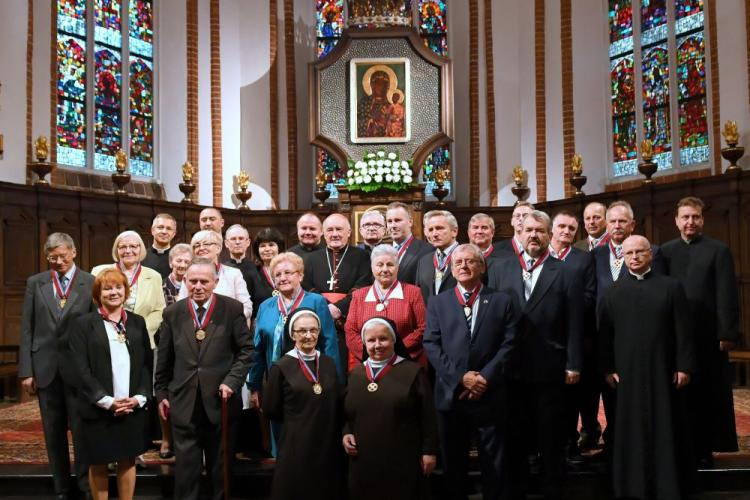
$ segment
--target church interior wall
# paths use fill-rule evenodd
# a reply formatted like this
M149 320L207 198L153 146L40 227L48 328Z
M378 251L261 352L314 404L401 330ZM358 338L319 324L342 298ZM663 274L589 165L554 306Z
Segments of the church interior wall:
M231 196L240 167L252 175L253 208L267 208L271 203L271 116L269 2L221 1L221 97L222 155L224 170L222 197L224 206L235 206ZM493 3L492 22L493 30L496 169L500 206L513 203L511 171L517 163L528 171L529 201L538 201L536 169L538 147L535 72L535 2L502 1ZM609 182L609 139L606 6L601 0L577 0L572 3L572 41L574 149L582 155L588 183L583 189L590 194L604 191ZM157 144L157 175L171 201L179 200L180 165L187 159L187 121L186 2L157 2ZM470 205L469 175L470 155L469 37L471 30L478 30L480 174L479 204L488 205L494 194L489 191L483 1L479 1L479 24L470 26L468 9L455 6L448 10L448 39L450 55L454 62L455 124L453 155L455 198L458 205ZM0 131L5 137L5 153L0 159L0 180L21 183L26 182L26 67L28 3L21 0L0 3L0 62L14 71L3 71L0 99ZM748 105L748 71L747 32L744 0L727 0L715 3L719 65L719 121L736 120L744 143L750 139L750 109ZM563 119L560 0L543 0L545 9L544 40L545 105L546 199L564 198L565 188L562 124ZM314 11L306 0L287 0L294 5L294 79L297 168L297 202L300 209L310 205L315 155L307 136L307 66L315 57ZM199 202L212 204L212 152L210 0L198 0L198 91L199 99L198 130L200 179ZM33 4L32 111L31 137L51 134L50 78L51 2L37 1ZM284 33L284 0L276 2L278 86L275 91L278 102L278 148L279 208L289 207L288 180L290 176L286 93L286 73ZM713 146L721 146L719 138L713 137Z

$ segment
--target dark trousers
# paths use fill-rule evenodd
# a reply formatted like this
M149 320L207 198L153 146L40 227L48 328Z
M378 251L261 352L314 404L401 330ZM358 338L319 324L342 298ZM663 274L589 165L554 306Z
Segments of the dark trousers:
M601 389L601 376L597 373L583 371L578 384L566 385L565 390L565 430L568 444L576 444L579 437L578 428L578 418L580 414L583 431L592 436L597 436L601 430L598 420L599 402L599 397Z
M85 431L82 427L81 421L75 411L75 396L72 388L66 385L58 374L48 386L38 389L38 398L49 463L54 483L55 494L64 494L70 492L70 464L67 433L69 426L72 432L74 448L75 473L79 491L84 492L90 492L88 480L88 464L83 454L83 448L80 442L80 432Z
M223 450L221 444L221 425L212 423L206 414L199 389L192 416L188 424L183 426L173 423L173 444L175 455L175 483L174 498L182 500L199 500L199 492L200 480L203 470L203 458L205 453L205 465L211 488L210 498L214 500L222 500L224 494L223 471Z
M504 414L494 415L489 419L485 417L480 418L476 413L468 409L460 408L452 411L438 412L438 423L445 473L445 479L442 498L449 500L466 499L466 484L471 436L475 435L478 448L482 483L482 496L484 500L510 499L510 485L506 441L507 424Z
M517 409L513 416L513 441L512 450L513 456L514 498L524 498L528 474L528 455L540 451L543 470L542 491L546 499L557 499L562 497L563 481L565 466L565 385L563 380L559 382L537 382L525 381L516 383L512 392L512 405Z

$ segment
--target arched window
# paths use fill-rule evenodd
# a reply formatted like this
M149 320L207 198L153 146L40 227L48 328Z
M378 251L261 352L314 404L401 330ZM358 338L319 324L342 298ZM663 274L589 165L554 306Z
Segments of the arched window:
M419 32L424 41L426 46L441 56L448 57L447 21L446 0L421 0L417 3L419 19ZM441 146L434 150L428 157L423 166L423 173L422 180L427 183L426 194L431 195L434 184L434 172L436 168L449 168L450 162L450 146ZM450 182L445 182L444 187L452 191Z
M129 170L133 175L150 177L154 175L154 142L153 9L152 0L57 0L57 163L63 166L113 171L115 167L115 154L120 148L127 152L129 159Z
M608 0L610 76L611 94L612 178L637 174L637 145L644 139L652 140L654 148L654 159L660 170L678 169L708 162L710 157L707 112L707 85L705 62L704 0Z

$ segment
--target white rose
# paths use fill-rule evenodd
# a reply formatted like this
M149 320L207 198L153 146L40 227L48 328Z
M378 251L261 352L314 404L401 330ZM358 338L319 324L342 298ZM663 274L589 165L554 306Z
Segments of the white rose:
M408 176L405 176L403 179L405 184L411 184L412 182L412 177Z
M367 174L372 175L376 174L376 169L374 168L370 168L367 172Z
M382 167L384 163L383 164L383 160L378 160L376 163L376 164L378 167Z
M385 175L385 179L387 182L391 182L393 178L393 176L389 173Z
M368 165L373 166L377 163L376 162L374 159L372 159L368 161Z
M407 168L407 169L404 170L404 175L409 177L413 176L413 174L412 170Z
M354 171L352 170L348 170L347 172L347 176L349 177L353 177L354 175Z
M398 183L400 181L401 177L397 174L396 174L394 175L393 176L393 182Z
M395 166L391 169L391 170L393 174L399 174L399 167Z
M366 183L370 183L372 181L372 177L370 175L366 175L365 177L364 175L364 182Z
M409 168L409 164L408 161L404 160L402 161L401 162L401 166L404 168Z
M361 160L359 161L357 161L355 165L356 168L363 168L361 167L366 166L366 162L365 162Z
M348 185L353 185L355 183L355 179L353 177L348 179Z
M381 158L385 157L385 152L381 150L382 151L378 151L377 154L378 157Z
M391 160L387 159L386 159L384 160L383 161L383 165L387 167L391 167L392 165L392 164Z
M357 176L355 179L356 184L361 184L363 182L363 178L361 176Z
M385 169L382 167L380 167L376 169L376 174L381 175L384 173Z
M376 155L373 153L368 153L367 156L367 158L375 158Z
M388 158L391 160L396 160L397 156L395 153L391 152L392 153L388 153Z
M383 179L381 175L375 175L374 178L375 182L379 183L382 182Z

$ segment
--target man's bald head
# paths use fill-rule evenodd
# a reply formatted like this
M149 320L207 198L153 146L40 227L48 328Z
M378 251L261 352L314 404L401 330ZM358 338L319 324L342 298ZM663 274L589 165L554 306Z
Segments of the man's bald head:
M341 214L335 213L328 216L323 223L323 234L327 246L333 250L339 250L345 247L348 243L351 233L351 226L348 218Z
M297 232L299 243L303 246L310 248L317 246L320 242L322 234L322 227L320 219L314 213L304 213L297 221Z
M644 236L638 235L632 235L625 239L622 245L623 254L626 265L631 272L638 274L643 274L648 270L653 259L650 242Z

